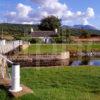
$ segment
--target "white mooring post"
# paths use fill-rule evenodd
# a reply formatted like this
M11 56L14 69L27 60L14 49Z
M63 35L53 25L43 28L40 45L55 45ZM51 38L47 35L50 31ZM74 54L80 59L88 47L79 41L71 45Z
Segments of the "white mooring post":
M9 90L11 92L18 92L22 90L22 87L20 85L20 65L16 64L13 64L12 67L12 74L11 87Z

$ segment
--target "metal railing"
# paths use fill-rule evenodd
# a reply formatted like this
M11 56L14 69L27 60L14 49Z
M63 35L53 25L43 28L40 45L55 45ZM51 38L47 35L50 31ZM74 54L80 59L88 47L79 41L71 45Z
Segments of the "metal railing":
M5 71L6 71L7 77L8 75L11 80L10 72L9 74L8 66L4 64L6 63L3 61L6 61L10 63L11 64L13 64L13 62L8 59L4 56L0 54L0 58L2 59L1 63L2 65L1 66L1 70L0 68L1 72L2 78L5 78ZM5 67L6 67L6 68L5 69Z

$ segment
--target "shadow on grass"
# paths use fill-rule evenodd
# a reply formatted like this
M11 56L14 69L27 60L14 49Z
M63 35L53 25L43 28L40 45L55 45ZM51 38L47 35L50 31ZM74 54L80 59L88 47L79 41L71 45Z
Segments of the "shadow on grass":
M98 89L99 90L95 90L91 91L91 93L98 94L100 94L100 90Z
M6 87L2 85L0 85L0 91L2 92L3 91L5 93L5 100L14 100L14 98L12 94L8 91L9 87L7 85ZM0 96L2 98L4 98L1 94Z
M34 100L32 99L36 100L40 100L42 99L32 94L28 94L18 98L15 98L9 91L8 92L9 88L7 85L6 87L2 85L0 85L0 93L1 91L0 96L0 100L32 100L30 99Z

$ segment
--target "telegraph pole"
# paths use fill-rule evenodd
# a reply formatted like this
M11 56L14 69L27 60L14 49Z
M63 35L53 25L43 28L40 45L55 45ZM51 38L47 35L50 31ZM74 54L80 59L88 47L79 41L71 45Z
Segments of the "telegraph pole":
M3 39L3 27L2 30L1 39Z

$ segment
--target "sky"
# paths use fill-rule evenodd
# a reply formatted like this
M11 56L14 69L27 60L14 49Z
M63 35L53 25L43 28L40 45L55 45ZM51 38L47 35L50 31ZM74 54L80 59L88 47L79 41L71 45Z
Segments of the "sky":
M50 16L52 15L57 17L61 19L63 25L80 25L78 24L87 25L91 25L96 27L100 29L100 0L0 0L0 23L13 23L30 24L35 24L40 23L41 19L46 18L44 17Z

